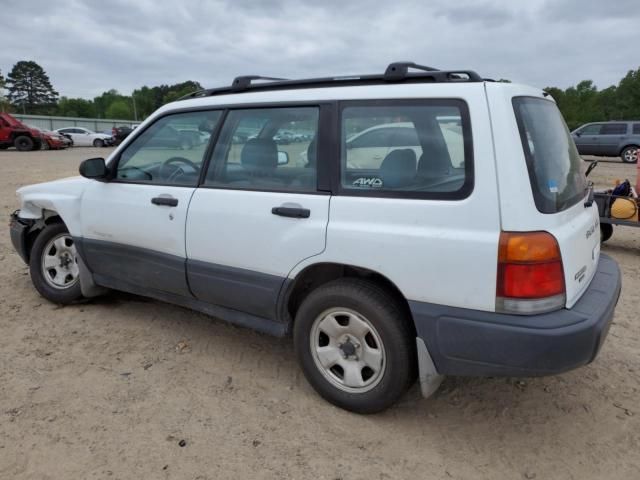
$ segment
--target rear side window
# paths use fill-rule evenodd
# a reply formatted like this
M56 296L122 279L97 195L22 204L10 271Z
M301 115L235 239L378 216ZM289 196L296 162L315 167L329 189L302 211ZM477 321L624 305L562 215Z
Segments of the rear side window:
M636 135L640 135L640 123L635 123L637 124L633 124L633 134Z
M606 134L615 135L623 135L627 133L627 124L623 123L613 123L611 124L604 124L601 130L601 134L606 135Z
M536 206L541 213L556 213L575 205L584 197L586 186L586 179L582 171L582 161L564 121L555 103L544 99L532 97L515 97L513 101L515 112L528 169L532 189Z
M473 186L473 172L471 130L466 103L459 100L402 101L377 102L369 105L362 102L346 102L341 111L342 149L341 156L341 193L349 195L384 196L415 198L463 198L469 194Z

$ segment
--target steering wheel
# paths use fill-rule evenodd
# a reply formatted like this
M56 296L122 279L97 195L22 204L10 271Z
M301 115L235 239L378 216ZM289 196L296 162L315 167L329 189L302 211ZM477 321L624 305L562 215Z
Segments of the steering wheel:
M181 166L175 164L183 164L188 166L193 169L196 174L200 172L200 167L190 160L186 158L182 157L172 157L167 160L161 164L159 173L161 178L165 178L169 181L174 181L176 177L186 174L184 170ZM167 172L167 167L171 166L173 170L171 173Z

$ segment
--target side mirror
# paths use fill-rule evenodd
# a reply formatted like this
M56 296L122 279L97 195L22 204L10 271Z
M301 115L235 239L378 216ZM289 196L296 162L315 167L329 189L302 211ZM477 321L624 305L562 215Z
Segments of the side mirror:
M287 165L289 162L289 157L287 152L282 151L278 151L278 159L277 163L279 166L282 165Z
M580 131L576 131L578 132L574 132L574 135L578 137L580 137L582 135Z
M109 173L104 158L92 158L84 160L80 165L79 170L80 175L86 178L99 180L107 178Z

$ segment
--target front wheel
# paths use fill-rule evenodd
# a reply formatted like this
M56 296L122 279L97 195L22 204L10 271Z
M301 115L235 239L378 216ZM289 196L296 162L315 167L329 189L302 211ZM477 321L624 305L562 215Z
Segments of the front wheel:
M375 413L390 407L403 395L416 378L417 361L415 349L415 335L402 308L394 297L375 284L357 279L340 279L322 286L310 293L297 311L294 327L294 342L297 356L307 380L322 397L339 407L358 413Z
M64 304L69 304L82 298L79 270L76 247L73 239L67 230L65 224L55 223L45 227L36 238L30 256L30 275L35 288L45 298L55 303Z
M94 139L93 146L99 148L100 148L104 146L104 141L101 139L96 139L95 141Z
M621 154L621 157L624 163L637 163L638 159L638 155L639 147L637 146L631 146L624 149Z
M50 150L50 146L48 142L43 140L41 148L43 150Z

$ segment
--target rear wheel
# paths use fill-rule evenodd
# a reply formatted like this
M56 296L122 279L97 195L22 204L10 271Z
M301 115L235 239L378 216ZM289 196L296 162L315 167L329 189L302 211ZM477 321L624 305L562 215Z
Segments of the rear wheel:
M638 159L639 146L629 146L624 149L621 154L621 157L624 163L637 163Z
M319 287L304 300L296 315L294 327L294 340L297 356L307 380L322 397L341 408L359 413L375 413L390 407L403 395L415 379L417 362L415 348L415 336L398 302L384 290L375 284L356 279L340 279Z
M15 138L14 143L15 148L19 151L30 151L34 149L34 143L33 139L27 136L19 136Z
M601 242L603 243L610 239L613 233L613 225L605 223L601 223L600 226L601 238Z
M56 223L47 226L41 231L34 243L30 256L30 273L32 281L37 291L45 298L55 303L66 304L71 303L82 298L79 274L79 269L75 244L65 225L60 223Z
M100 148L104 146L104 141L101 139L95 139L93 142L93 146L99 148Z

